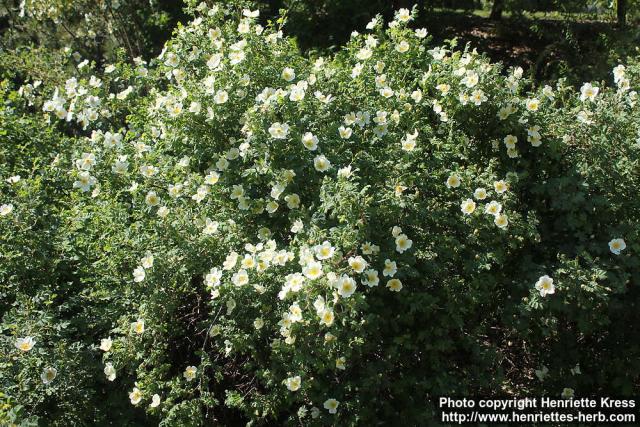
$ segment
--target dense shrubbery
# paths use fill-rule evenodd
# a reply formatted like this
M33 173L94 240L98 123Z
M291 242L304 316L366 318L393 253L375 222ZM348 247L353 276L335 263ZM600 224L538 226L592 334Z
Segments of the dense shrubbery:
M639 185L640 117L636 92L640 70L635 63L615 68L613 89L600 82L585 83L579 92L563 84L538 88L517 69L503 70L473 50L431 45L425 30L409 28L413 17L406 9L398 11L389 26L377 18L332 58L304 58L276 24L264 28L256 24L257 11L192 5L194 20L178 29L160 56L149 63L118 63L101 71L89 62L54 92L31 85L17 93L4 86L0 138L0 208L3 375L0 420L62 425L106 422L195 425L216 420L222 424L369 424L403 415L410 424L422 424L434 416L433 398L440 395L610 394L631 395L638 392L637 298L640 275ZM44 121L29 109L44 110Z
M154 50L159 39L164 40L164 34L170 31L171 27L182 15L182 2L159 0L76 0L72 2L61 0L6 0L0 7L0 18L3 24L0 30L2 46L6 48L24 48L31 45L42 46L52 50L68 47L78 51L85 56L110 59L115 47L124 47L131 57L147 54Z

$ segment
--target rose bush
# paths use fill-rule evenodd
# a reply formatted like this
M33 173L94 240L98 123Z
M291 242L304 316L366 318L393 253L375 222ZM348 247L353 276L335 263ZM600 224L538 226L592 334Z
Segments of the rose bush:
M613 69L614 87L591 81L577 90L563 83L538 88L517 69L504 70L470 48L431 45L426 29L411 28L412 12L402 8L388 25L376 18L332 58L304 57L282 30L283 19L264 28L256 22L259 12L236 5L211 7L191 4L192 22L177 29L158 59L110 65L102 72L90 63L52 93L31 86L21 99L7 88L3 91L1 212L3 321L3 417L13 422L40 419L50 424L87 423L111 420L168 425L237 424L370 424L403 415L409 423L424 423L435 416L437 395L550 395L635 394L639 373L635 303L640 275L639 249L640 117L637 101L638 67L634 62ZM47 121L24 117L29 102L41 108Z

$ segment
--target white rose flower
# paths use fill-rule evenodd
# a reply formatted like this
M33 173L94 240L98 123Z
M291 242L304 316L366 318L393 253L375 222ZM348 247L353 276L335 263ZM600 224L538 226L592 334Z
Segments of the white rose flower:
M463 214L468 215L470 215L475 211L476 207L476 203L471 199L467 199L461 203L461 210Z
M400 253L404 253L404 252L412 247L413 242L404 234L399 234L395 239L396 246L396 250Z
M286 136L287 138L289 132L289 128L288 124L284 123L284 124L278 122L274 122L270 127L269 130L268 130L272 138L277 139L286 139Z
M0 205L0 216L4 216L8 215L13 211L14 207L12 204L2 204L4 205Z
M323 405L325 409L327 409L330 414L336 414L340 402L333 398L330 398L325 401ZM313 408L312 410L312 417L313 415Z
M323 155L320 155L314 158L314 167L317 171L321 172L324 172L331 168L331 164L329 160Z
M192 381L196 376L197 368L194 366L187 366L183 374L184 378L188 381Z
M336 286L338 290L338 294L343 297L346 298L350 297L356 290L357 284L354 279L351 278L346 275L342 275L337 281Z
M144 281L146 274L145 270L142 266L138 266L133 272L134 280L137 283Z
M139 404L142 399L143 396L141 391L136 387L134 387L132 391L129 394L129 398L132 405L136 405Z
M161 401L161 399L159 395L158 394L154 394L152 397L152 402L151 400L150 407L153 408L157 407L160 405Z
M299 376L295 376L286 379L285 382L286 387L291 391L296 391L300 389L301 385L301 377Z
M51 383L56 377L57 375L57 371L55 368L51 367L46 367L41 374L41 378L42 382L46 385Z
M626 248L626 244L624 240L621 238L614 238L616 239L612 239L609 243L609 248L612 253L618 255Z
M21 338L17 338L14 344L16 348L20 350L25 353L31 350L35 344L35 340L30 336L26 336L28 337Z
M114 381L116 377L116 371L112 364L112 363L109 362L105 364L104 373L105 375L109 381Z
M281 76L285 81L290 82L294 80L296 76L294 69L289 67L285 67L287 68L284 68L281 74Z
M99 347L102 351L106 352L110 351L113 342L111 338L104 338L102 339L101 340L100 347Z
M534 287L539 291L541 296L544 297L549 294L555 294L555 287L552 279L548 275L544 275L539 278Z

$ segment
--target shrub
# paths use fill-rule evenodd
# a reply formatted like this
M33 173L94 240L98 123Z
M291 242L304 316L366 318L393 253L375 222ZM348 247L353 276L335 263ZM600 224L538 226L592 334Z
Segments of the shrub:
M2 181L4 211L0 224L3 240L0 277L8 308L2 320L9 375L2 377L7 417L38 416L50 423L93 422L113 418L165 425L238 424L365 424L392 420L400 413L411 424L422 424L434 418L437 395L559 395L566 386L577 393L635 394L639 371L633 326L639 272L638 134L637 65L614 69L616 88L606 88L603 82L586 83L578 92L559 81L555 87L538 88L517 69L504 70L473 50L431 45L425 30L409 28L413 14L401 9L387 27L378 17L332 58L305 58L282 32L280 20L264 28L254 22L257 12L235 7L192 6L194 21L179 27L160 56L147 65L108 67L98 85L90 63L42 103L36 88L28 91L54 125L33 121L34 131L22 132L13 118L3 123L3 176L21 175L19 182ZM97 408L92 414L73 407L84 400L77 395L91 396ZM57 368L57 378L45 385L40 377L45 367ZM43 166L22 165L21 146ZM10 98L2 111L11 117L11 105L23 102ZM43 162L51 148L58 152L53 161Z
M153 51L166 40L165 35L168 31L179 19L185 17L181 13L182 2L131 0L104 1L79 0L71 2L60 0L8 0L0 6L0 17L5 25L0 29L3 45L8 50L34 44L54 50L64 48L76 50L87 56L97 59L112 58L115 48L122 47L133 57Z

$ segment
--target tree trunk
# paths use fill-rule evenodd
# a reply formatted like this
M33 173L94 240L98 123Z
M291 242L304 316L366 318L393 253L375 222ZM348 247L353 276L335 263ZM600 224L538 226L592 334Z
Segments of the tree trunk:
M504 6L504 0L494 0L490 16L490 19L495 20L499 20L502 18L502 14Z
M627 0L617 0L617 8L616 6L617 19L619 27L624 28L626 25L627 4Z

